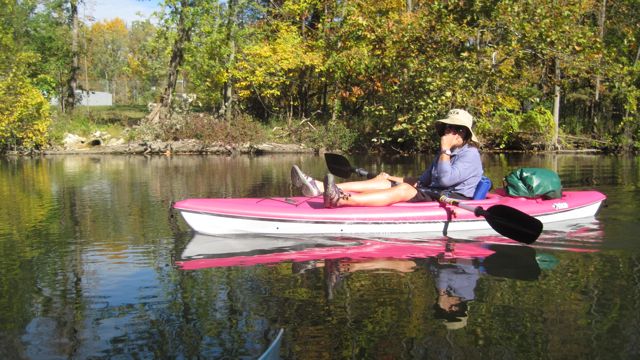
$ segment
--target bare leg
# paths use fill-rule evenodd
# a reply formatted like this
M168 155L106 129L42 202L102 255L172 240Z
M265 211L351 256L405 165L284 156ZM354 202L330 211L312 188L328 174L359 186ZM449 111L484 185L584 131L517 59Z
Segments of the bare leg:
M384 206L399 202L411 200L417 193L416 188L406 183L403 183L393 187L389 187L385 189L371 190L365 192L349 194L350 196L339 201L337 205L344 206ZM341 189L343 184L340 184Z
M389 189L392 187L392 183L388 180L380 178L374 178L372 179L357 181L340 183L336 184L340 189L346 192L365 192L381 190ZM321 191L324 191L324 186L322 181L314 180L316 184Z

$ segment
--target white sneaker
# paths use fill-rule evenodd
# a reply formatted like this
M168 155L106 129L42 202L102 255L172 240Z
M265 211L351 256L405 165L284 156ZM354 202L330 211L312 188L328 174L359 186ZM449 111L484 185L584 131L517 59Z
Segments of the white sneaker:
M291 179L292 183L296 188L300 188L304 196L311 197L319 196L322 193L317 185L315 180L311 177L305 174L300 170L298 166L293 165L291 169Z

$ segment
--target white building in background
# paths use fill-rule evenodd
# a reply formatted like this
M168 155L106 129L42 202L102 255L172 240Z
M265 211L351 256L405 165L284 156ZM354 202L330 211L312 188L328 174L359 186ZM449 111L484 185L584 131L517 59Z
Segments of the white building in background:
M113 106L113 95L107 92L91 91L85 91L78 90L76 93L77 100L77 104L81 106ZM58 98L53 98L51 101L51 105L57 106L59 103Z
M81 100L79 105L90 106L113 106L113 96L111 93L94 91L81 91L80 94Z

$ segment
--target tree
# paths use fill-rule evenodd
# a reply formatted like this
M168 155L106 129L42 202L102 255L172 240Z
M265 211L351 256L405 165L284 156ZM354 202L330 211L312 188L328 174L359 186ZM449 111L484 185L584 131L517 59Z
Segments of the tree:
M205 2L199 5L197 26L193 30L193 45L188 50L185 67L191 75L191 81L198 96L208 108L214 109L228 121L231 121L234 105L234 80L232 74L236 61L238 51L244 45L240 38L247 38L247 34L243 34L243 23L248 22L253 10L249 2L242 0L234 0L224 3Z
M95 78L103 79L106 86L106 90L112 92L115 99L118 93L117 81L118 77L123 75L127 64L129 50L127 46L128 32L124 20L117 18L111 20L107 20L93 24L91 28L89 42L89 56L91 64L89 67Z
M233 72L233 76L237 79L238 95L241 99L255 98L263 105L265 113L284 114L289 123L294 115L303 117L306 111L302 105L306 95L300 90L305 81L311 81L304 76L308 68L313 72L322 70L323 62L322 55L311 48L300 36L296 27L283 25L281 27L242 51L242 56Z
M149 20L143 21L134 21L129 32L127 45L128 49L127 63L125 69L127 76L133 81L132 94L132 102L138 104L145 104L157 97L157 91L155 90L161 86L161 79L165 79L166 71L165 67L168 62L165 44L157 35L157 29Z
M600 50L590 15L592 10L591 3L571 0L563 1L514 1L501 1L492 11L489 19L480 22L482 33L479 44L484 58L490 59L491 71L502 78L497 81L508 86L507 91L499 91L495 108L515 112L532 108L538 103L553 109L555 121L553 135L552 146L558 147L557 138L561 115L562 93L569 99L582 99L575 95L575 84L590 84L596 72L598 55Z
M71 31L71 68L69 73L68 88L68 92L63 109L72 111L76 103L76 93L79 69L79 54L78 50L79 46L78 44L79 32L78 5L78 0L69 0Z
M638 104L640 100L640 30L637 25L640 11L640 3L633 0L611 0L607 2L608 10L607 16L608 20L604 25L604 49L603 66L605 70L600 88L602 96L599 111L610 120L601 124L605 134L620 134L620 143L623 149L628 150L639 148L640 132L640 115L638 111Z

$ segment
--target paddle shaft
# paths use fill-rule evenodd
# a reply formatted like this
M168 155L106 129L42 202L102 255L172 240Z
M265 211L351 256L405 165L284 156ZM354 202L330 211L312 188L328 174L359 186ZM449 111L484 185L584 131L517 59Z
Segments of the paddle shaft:
M459 207L473 213L477 217L481 216L485 216L487 212L483 208L479 206L471 206L461 203L456 199L450 198L442 194L433 191L433 195L436 195L439 202L448 204Z
M367 170L360 168L355 168L354 170L353 168L354 173L360 176L365 177L368 179L371 179L377 176L377 174L373 174L368 172Z
M501 204L494 205L486 209L480 206L472 206L461 203L459 200L450 198L442 194L435 191L427 191L432 198L437 198L439 202L452 205L466 210L471 212L477 217L483 216L488 224L497 232L504 236L522 243L531 244L539 237L543 229L543 225L541 221L517 209Z

